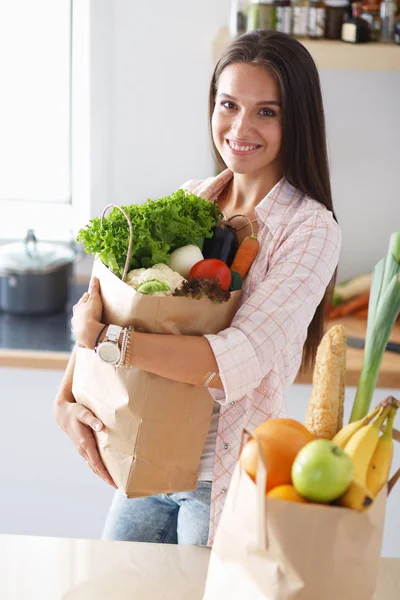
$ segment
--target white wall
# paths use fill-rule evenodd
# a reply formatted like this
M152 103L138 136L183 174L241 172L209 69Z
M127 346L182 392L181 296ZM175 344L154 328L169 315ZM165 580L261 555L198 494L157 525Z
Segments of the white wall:
M105 205L111 201L121 204L137 202L169 193L190 177L199 178L213 173L207 126L207 102L208 84L213 66L213 44L221 28L228 24L230 0L146 0L96 0L92 17L92 124L92 216L98 216ZM339 280L371 269L386 251L390 232L400 228L400 196L397 183L397 167L400 154L400 112L397 107L400 94L400 72L344 71L321 71L326 110L335 208L343 231L343 248L339 268ZM81 264L81 270L87 269L90 261Z

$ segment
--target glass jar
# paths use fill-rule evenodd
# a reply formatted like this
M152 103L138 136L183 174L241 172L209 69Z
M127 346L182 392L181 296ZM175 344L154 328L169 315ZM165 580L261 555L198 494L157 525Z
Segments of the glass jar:
M342 24L350 15L349 0L326 0L326 18L325 35L326 39L337 40L341 39Z
M322 0L310 0L309 18L308 31L308 37L311 39L321 39L325 36L326 16L326 3Z
M262 0L252 0L248 10L248 17L247 30L250 31L258 29L267 29L274 30L276 21L276 10L274 0L270 1Z
M370 33L370 41L379 41L381 36L381 27L380 4L363 4L361 11L360 16L368 22Z

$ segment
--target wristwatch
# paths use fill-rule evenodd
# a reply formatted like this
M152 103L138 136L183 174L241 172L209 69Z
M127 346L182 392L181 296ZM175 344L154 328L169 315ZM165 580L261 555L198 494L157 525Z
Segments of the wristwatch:
M96 351L101 361L102 361L108 364L116 364L119 360L121 356L121 350L119 346L119 341L120 335L122 331L122 327L115 325L109 325L107 329L105 338L97 347Z

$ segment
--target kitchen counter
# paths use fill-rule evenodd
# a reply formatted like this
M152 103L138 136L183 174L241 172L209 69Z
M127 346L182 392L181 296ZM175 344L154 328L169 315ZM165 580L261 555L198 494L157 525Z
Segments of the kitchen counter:
M72 284L66 313L37 317L18 317L0 313L0 366L28 368L56 369L65 370L74 341L70 328L70 322L73 306L87 288L87 282ZM383 358L376 387L400 389L400 353L386 352ZM357 386L363 359L363 350L347 347L347 365L345 382L347 386ZM343 324L348 335L364 338L366 327L366 320L350 317L329 321L328 328L339 323ZM296 378L295 383L306 384L312 383L312 372L306 372ZM400 325L396 324L391 335L391 341L400 342Z
M136 598L142 600L202 600L210 552L209 548L177 545L118 542L91 540L5 535L0 535L0 597L4 600L129 600ZM375 600L398 600L400 587L400 559L382 558Z
M400 389L400 353L386 351L382 359L377 383L377 387L386 388ZM357 386L362 367L364 350L347 347L347 355L345 382L345 386ZM367 319L355 318L353 315L339 319L329 320L327 324L327 329L337 324L342 324L347 335L361 338L365 338ZM390 341L400 343L400 325L396 323L390 337ZM307 372L304 376L297 376L296 383L312 383L312 374Z
M88 283L84 281L71 284L67 306L65 312L61 313L39 316L32 316L14 315L0 312L0 366L27 368L65 369L67 362L75 341L71 332L71 324L72 308L87 289Z

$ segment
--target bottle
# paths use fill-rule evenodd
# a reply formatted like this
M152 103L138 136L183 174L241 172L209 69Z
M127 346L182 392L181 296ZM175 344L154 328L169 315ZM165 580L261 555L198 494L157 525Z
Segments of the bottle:
M310 0L309 19L308 36L312 39L320 39L324 37L325 33L326 10L326 6L324 0Z
M291 17L292 13L291 0L275 0L276 18L276 23L275 27L277 31L280 31L290 35L291 31Z
M251 31L257 29L268 29L273 30L275 29L276 15L274 0L251 0L251 3L249 7L248 18L247 31Z
M325 35L326 39L337 40L341 40L341 33L342 25L349 15L349 0L326 0L326 20Z
M381 37L381 29L380 4L363 4L362 7L360 16L368 22L369 26L370 37L370 41L379 41Z
M245 3L243 0L231 0L230 19L230 23L229 27L231 38L233 39L246 32L247 28L247 15Z
M341 40L350 43L361 43L368 42L370 38L369 33L369 26L365 19L360 17L361 9L361 2L352 2L352 16L342 25Z
M395 0L382 0L380 7L381 25L381 42L393 42L394 35L395 17L397 10L397 4Z
M395 22L394 35L394 41L395 43L400 45L400 18Z
M310 0L293 0L292 5L292 33L295 37L300 38L305 38L308 33L309 12L310 6Z

